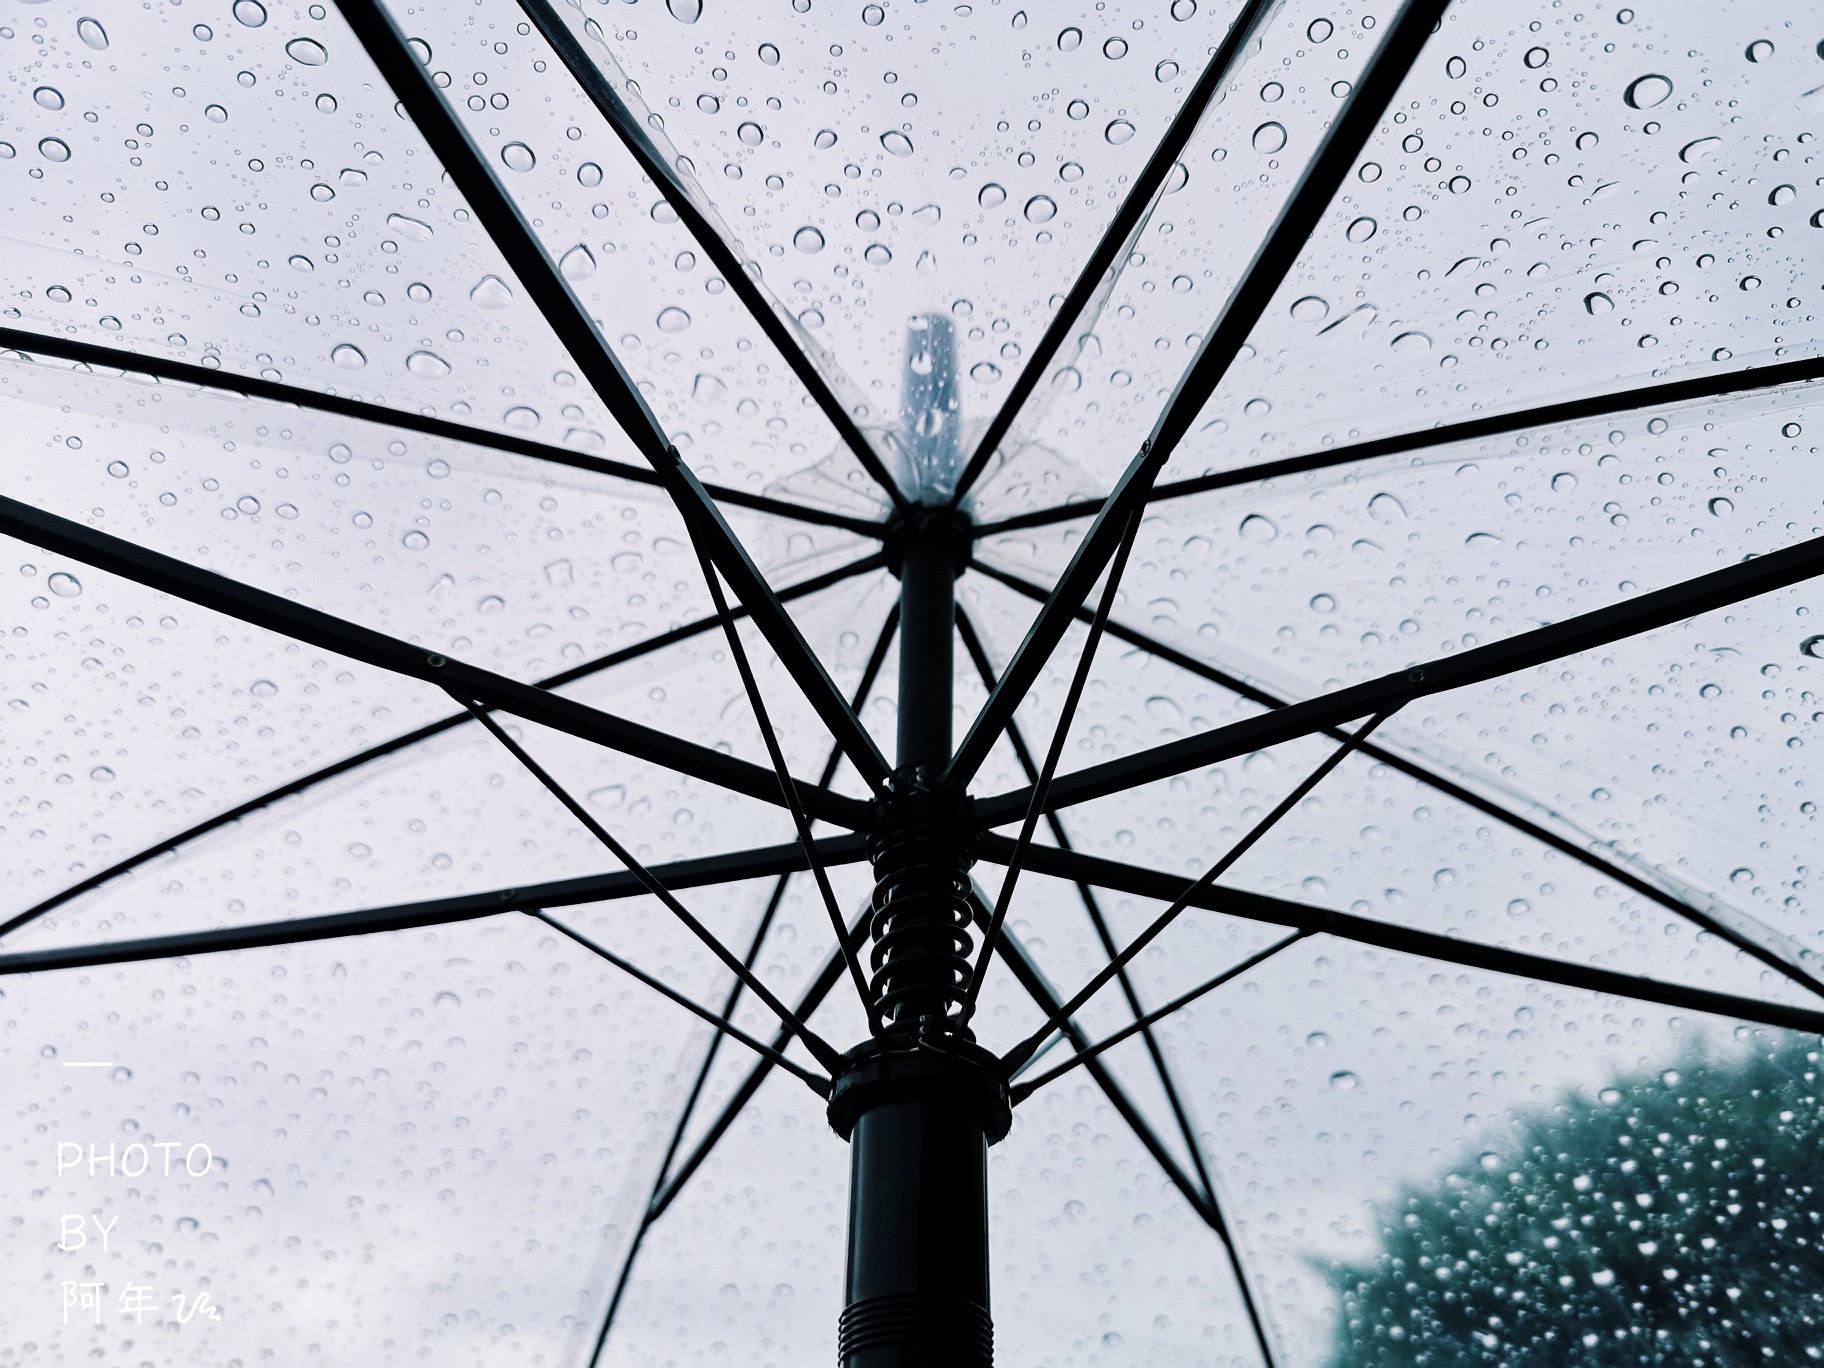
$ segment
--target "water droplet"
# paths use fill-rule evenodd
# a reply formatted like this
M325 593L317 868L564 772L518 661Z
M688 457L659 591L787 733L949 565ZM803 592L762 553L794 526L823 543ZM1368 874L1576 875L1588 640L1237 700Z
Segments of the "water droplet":
M210 122L225 123L228 118L227 111L221 105L212 103L205 107L205 116ZM353 183L359 183L365 181L365 174L355 170L343 170L340 178L346 183L350 183L350 177L358 178Z
M1720 148L1722 140L1715 136L1706 136L1692 141L1683 146L1678 154L1681 160L1689 164L1707 158Z
M813 142L818 149L826 149L834 145L838 140L838 136L833 129L824 128L814 135Z
M684 310L674 306L668 306L660 311L656 317L656 325L664 334L679 334L690 326L691 316Z
M1409 354L1429 351L1433 343L1429 335L1419 331L1414 330L1401 333L1392 339L1391 348L1397 352Z
M1802 433L1802 426L1796 422L1791 422L1782 426L1781 431L1782 436L1791 439L1799 437Z
M1257 152L1269 155L1282 151L1287 143L1287 131L1283 125L1275 121L1268 121L1258 126L1254 131L1252 137L1252 145Z
M1157 82L1167 83L1175 78L1179 70L1179 65L1174 61L1168 59L1161 61L1156 65L1154 75Z
M1623 97L1626 104L1637 109L1649 109L1662 103L1674 93L1672 83L1667 77L1657 74L1648 74L1633 81L1626 89Z
M421 303L428 302L432 297L432 292L429 286L422 282L414 281L406 286L406 293L409 299Z
M1082 33L1080 29L1075 27L1067 27L1059 33L1057 44L1060 50L1066 52L1075 51L1082 43Z
M715 403L725 396L727 387L720 378L706 373L699 373L693 377L691 395L693 400L698 403L707 404Z
M892 256L890 249L885 245L880 243L872 243L864 251L864 259L868 264L880 266L890 263Z
M1341 1070L1332 1073L1329 1078L1329 1085L1332 1090L1340 1092L1352 1091L1359 1087L1361 1081L1358 1075L1351 1071Z
M1466 73L1466 64L1460 56L1453 56L1448 58L1445 66L1447 76L1452 79L1461 79Z
M1304 322L1320 321L1328 315L1330 307L1327 301L1315 295L1307 295L1295 301L1290 307L1290 315L1294 320Z
M232 9L233 17L243 25L250 27L260 27L266 23L268 17L266 9L258 0L235 0Z
M941 208L936 203L928 203L913 210L910 216L914 221L924 226L933 226L941 220L942 214Z
M1047 223L1057 215L1057 204L1047 195L1034 195L1024 206L1023 215L1030 223Z
M984 208L994 208L1004 203L1007 197L1004 187L997 183L989 182L982 187L978 194L978 204Z
M884 21L886 12L880 4L867 4L862 11L862 21L869 26L880 26Z
M523 142L513 141L503 146L501 150L501 159L507 167L518 172L528 172L536 165L536 157L532 150Z
M1275 521L1265 515L1251 512L1243 518L1238 529L1238 534L1243 541L1262 544L1269 543L1277 539L1280 531Z
M485 309L499 309L507 307L513 299L511 288L497 275L487 274L469 291L469 298L477 307Z
M59 571L50 575L47 580L47 584L52 593L58 596L68 598L79 596L83 591L83 586L77 577L66 572Z
M409 354L406 359L407 368L414 374L426 378L441 378L448 375L451 369L449 363L436 354L426 350L418 350Z
M888 130L880 135L880 143L891 154L900 157L909 157L914 149L910 138L899 130Z
M236 501L236 509L242 514L248 516L257 515L261 509L260 501L254 496L250 494L246 494L239 497Z
M507 426L516 430L527 431L536 428L541 419L538 411L528 406L518 405L505 410L502 421Z
M1128 48L1127 42L1121 38L1115 37L1106 40L1103 46L1104 56L1110 60L1119 60L1126 55Z
M33 98L35 103L48 110L60 110L64 108L65 102L63 95L55 88L47 85L37 87L33 92Z
M711 93L703 93L696 98L696 105L700 111L707 114L714 114L719 112L721 104L720 99Z
M871 232L879 228L881 221L880 217L875 211L864 209L857 213L855 221L857 226L867 232Z
M1759 288L1762 283L1761 278L1751 275L1742 277L1738 284L1738 288L1743 291L1752 291Z
M1112 145L1122 145L1134 138L1136 130L1132 123L1124 119L1115 119L1106 126L1104 134L1105 140Z
M1362 243L1371 239L1378 230L1378 224L1372 217L1362 216L1352 221L1346 229L1346 238L1353 243Z
M127 462L119 460L110 461L106 468L109 475L115 478L126 478L130 472Z
M738 125L737 136L742 143L747 146L757 146L764 140L765 134L763 128L755 122L748 120Z
M1719 517L1725 517L1734 512L1733 502L1729 498L1719 496L1708 500L1708 509L1712 516Z
M792 241L795 248L801 252L808 254L817 254L825 248L825 237L815 226L805 225L794 232Z
M431 240L434 231L430 225L422 221L397 213L388 214L386 225L389 230L399 237L414 242L424 242Z
M1327 41L1332 35L1334 31L1334 24L1326 18L1319 18L1311 22L1307 29L1307 39L1313 43L1321 43Z
M981 361L972 366L969 373L971 379L983 384L993 383L1001 378L1001 370L991 362Z
M1407 514L1407 510L1399 498L1389 492L1381 492L1374 495L1368 503L1368 512L1375 520L1384 524L1389 524L1405 521Z
M758 49L758 55L763 64L770 66L777 66L780 61L780 51L776 46L770 43L761 43Z
M593 254L585 244L578 243L564 253L559 262L560 270L567 280L578 281L591 277L597 271L597 263Z
M1796 188L1789 184L1783 184L1775 187L1769 194L1768 199L1769 204L1776 207L1780 207L1792 202L1796 197Z
M301 65L310 66L324 65L328 59L328 53L323 45L309 38L296 38L288 42L285 49L288 56Z
M694 24L701 18L703 11L703 0L666 0L666 7L674 18L683 24Z
M343 343L333 347L329 357L337 367L351 370L362 369L367 363L366 354L359 348L350 343Z
M1084 169L1079 163L1067 161L1059 167L1059 178L1067 182L1074 183L1082 178L1085 173Z
M96 50L105 50L110 43L104 28L100 22L90 17L84 17L78 20L77 31L80 38L89 48Z
M414 529L405 533L401 539L402 546L409 550L418 551L426 549L430 543L428 535L419 530Z
M1551 488L1554 493L1563 494L1568 494L1576 489L1578 482L1577 477L1573 472L1558 472L1553 476L1551 482Z
M1613 299L1604 292L1596 291L1586 295L1583 301L1586 312L1593 316L1612 312L1615 307Z
M1549 50L1541 45L1528 49L1523 58L1525 66L1531 69L1537 69L1546 65L1549 60Z
M55 137L45 137L38 143L38 151L48 160L59 163L69 161L71 154L70 149L66 143Z
M1774 46L1769 40L1761 39L1750 43L1745 50L1745 56L1748 61L1754 63L1760 63L1769 59L1774 54Z
M332 94L322 93L316 97L315 103L318 110L323 113L333 113L338 107L338 102Z
M1800 653L1811 658L1824 660L1824 634L1807 637L1800 645Z

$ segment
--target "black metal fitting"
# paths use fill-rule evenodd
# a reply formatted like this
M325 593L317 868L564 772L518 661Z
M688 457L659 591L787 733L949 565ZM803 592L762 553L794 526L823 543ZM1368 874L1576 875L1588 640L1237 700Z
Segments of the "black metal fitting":
M971 910L968 871L973 863L969 798L935 789L934 766L913 766L894 772L887 797L876 801L877 816L865 844L876 878L870 921L870 988L877 1017L890 1027L932 1019L945 1022L965 998L972 968Z
M835 1080L828 1111L831 1125L851 1146L851 1190L845 1304L838 1323L838 1360L842 1368L992 1368L993 1346L987 1230L986 1149L1008 1133L1012 1116L1007 1086L993 1054L935 1017L864 1043L848 1052Z
M957 1107L978 1124L990 1146L1007 1136L1011 1125L1010 1090L996 1055L975 1042L968 1030L958 1031L927 1021L925 1027L866 1040L844 1053L844 1066L834 1079L826 1115L834 1131L848 1141L861 1117L878 1106L911 1101L929 1101Z
M943 550L956 575L960 575L967 566L974 542L974 525L966 513L946 505L909 504L895 512L886 525L882 546L888 567L896 577L902 577L908 549L913 546L936 546Z

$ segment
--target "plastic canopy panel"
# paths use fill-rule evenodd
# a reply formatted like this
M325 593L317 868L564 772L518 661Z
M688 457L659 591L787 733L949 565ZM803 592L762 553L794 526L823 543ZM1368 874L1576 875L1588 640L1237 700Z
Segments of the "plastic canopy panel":
M190 0L71 8L0 0L0 874L1 1365L787 1365L1232 1365L1236 1368L1803 1362L1824 1357L1818 753L1824 737L1824 476L1820 458L1823 25L1795 1L1075 0L472 0Z

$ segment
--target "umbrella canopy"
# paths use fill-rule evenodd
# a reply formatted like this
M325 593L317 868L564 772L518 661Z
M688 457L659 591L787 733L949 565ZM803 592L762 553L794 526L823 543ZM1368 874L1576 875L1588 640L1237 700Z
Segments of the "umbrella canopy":
M213 0L81 11L15 0L0 11L12 77L0 121L3 713L0 944L9 1226L1 1363L788 1364L828 1355L855 1271L844 1089L884 1052L925 1050L989 1098L985 1263L1003 1362L1326 1364L1341 1324L1330 1267L1373 1253L1376 1206L1547 1106L1691 1049L1824 1029L1816 871L1824 472L1817 455L1820 30L1799 4L1124 0L1071 4L479 0L466 6Z

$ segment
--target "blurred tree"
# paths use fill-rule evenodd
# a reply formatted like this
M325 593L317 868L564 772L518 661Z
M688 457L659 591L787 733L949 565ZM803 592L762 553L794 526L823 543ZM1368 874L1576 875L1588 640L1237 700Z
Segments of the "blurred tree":
M1336 1267L1330 1274L1343 1302L1343 1322L1330 1368L1640 1368L1824 1363L1824 1067L1817 1037L1759 1037L1749 1053L1720 1059L1694 1049L1678 1067L1619 1080L1594 1102L1574 1094L1524 1121L1514 1142L1462 1164L1435 1185L1407 1190L1383 1220L1382 1251L1364 1264Z

